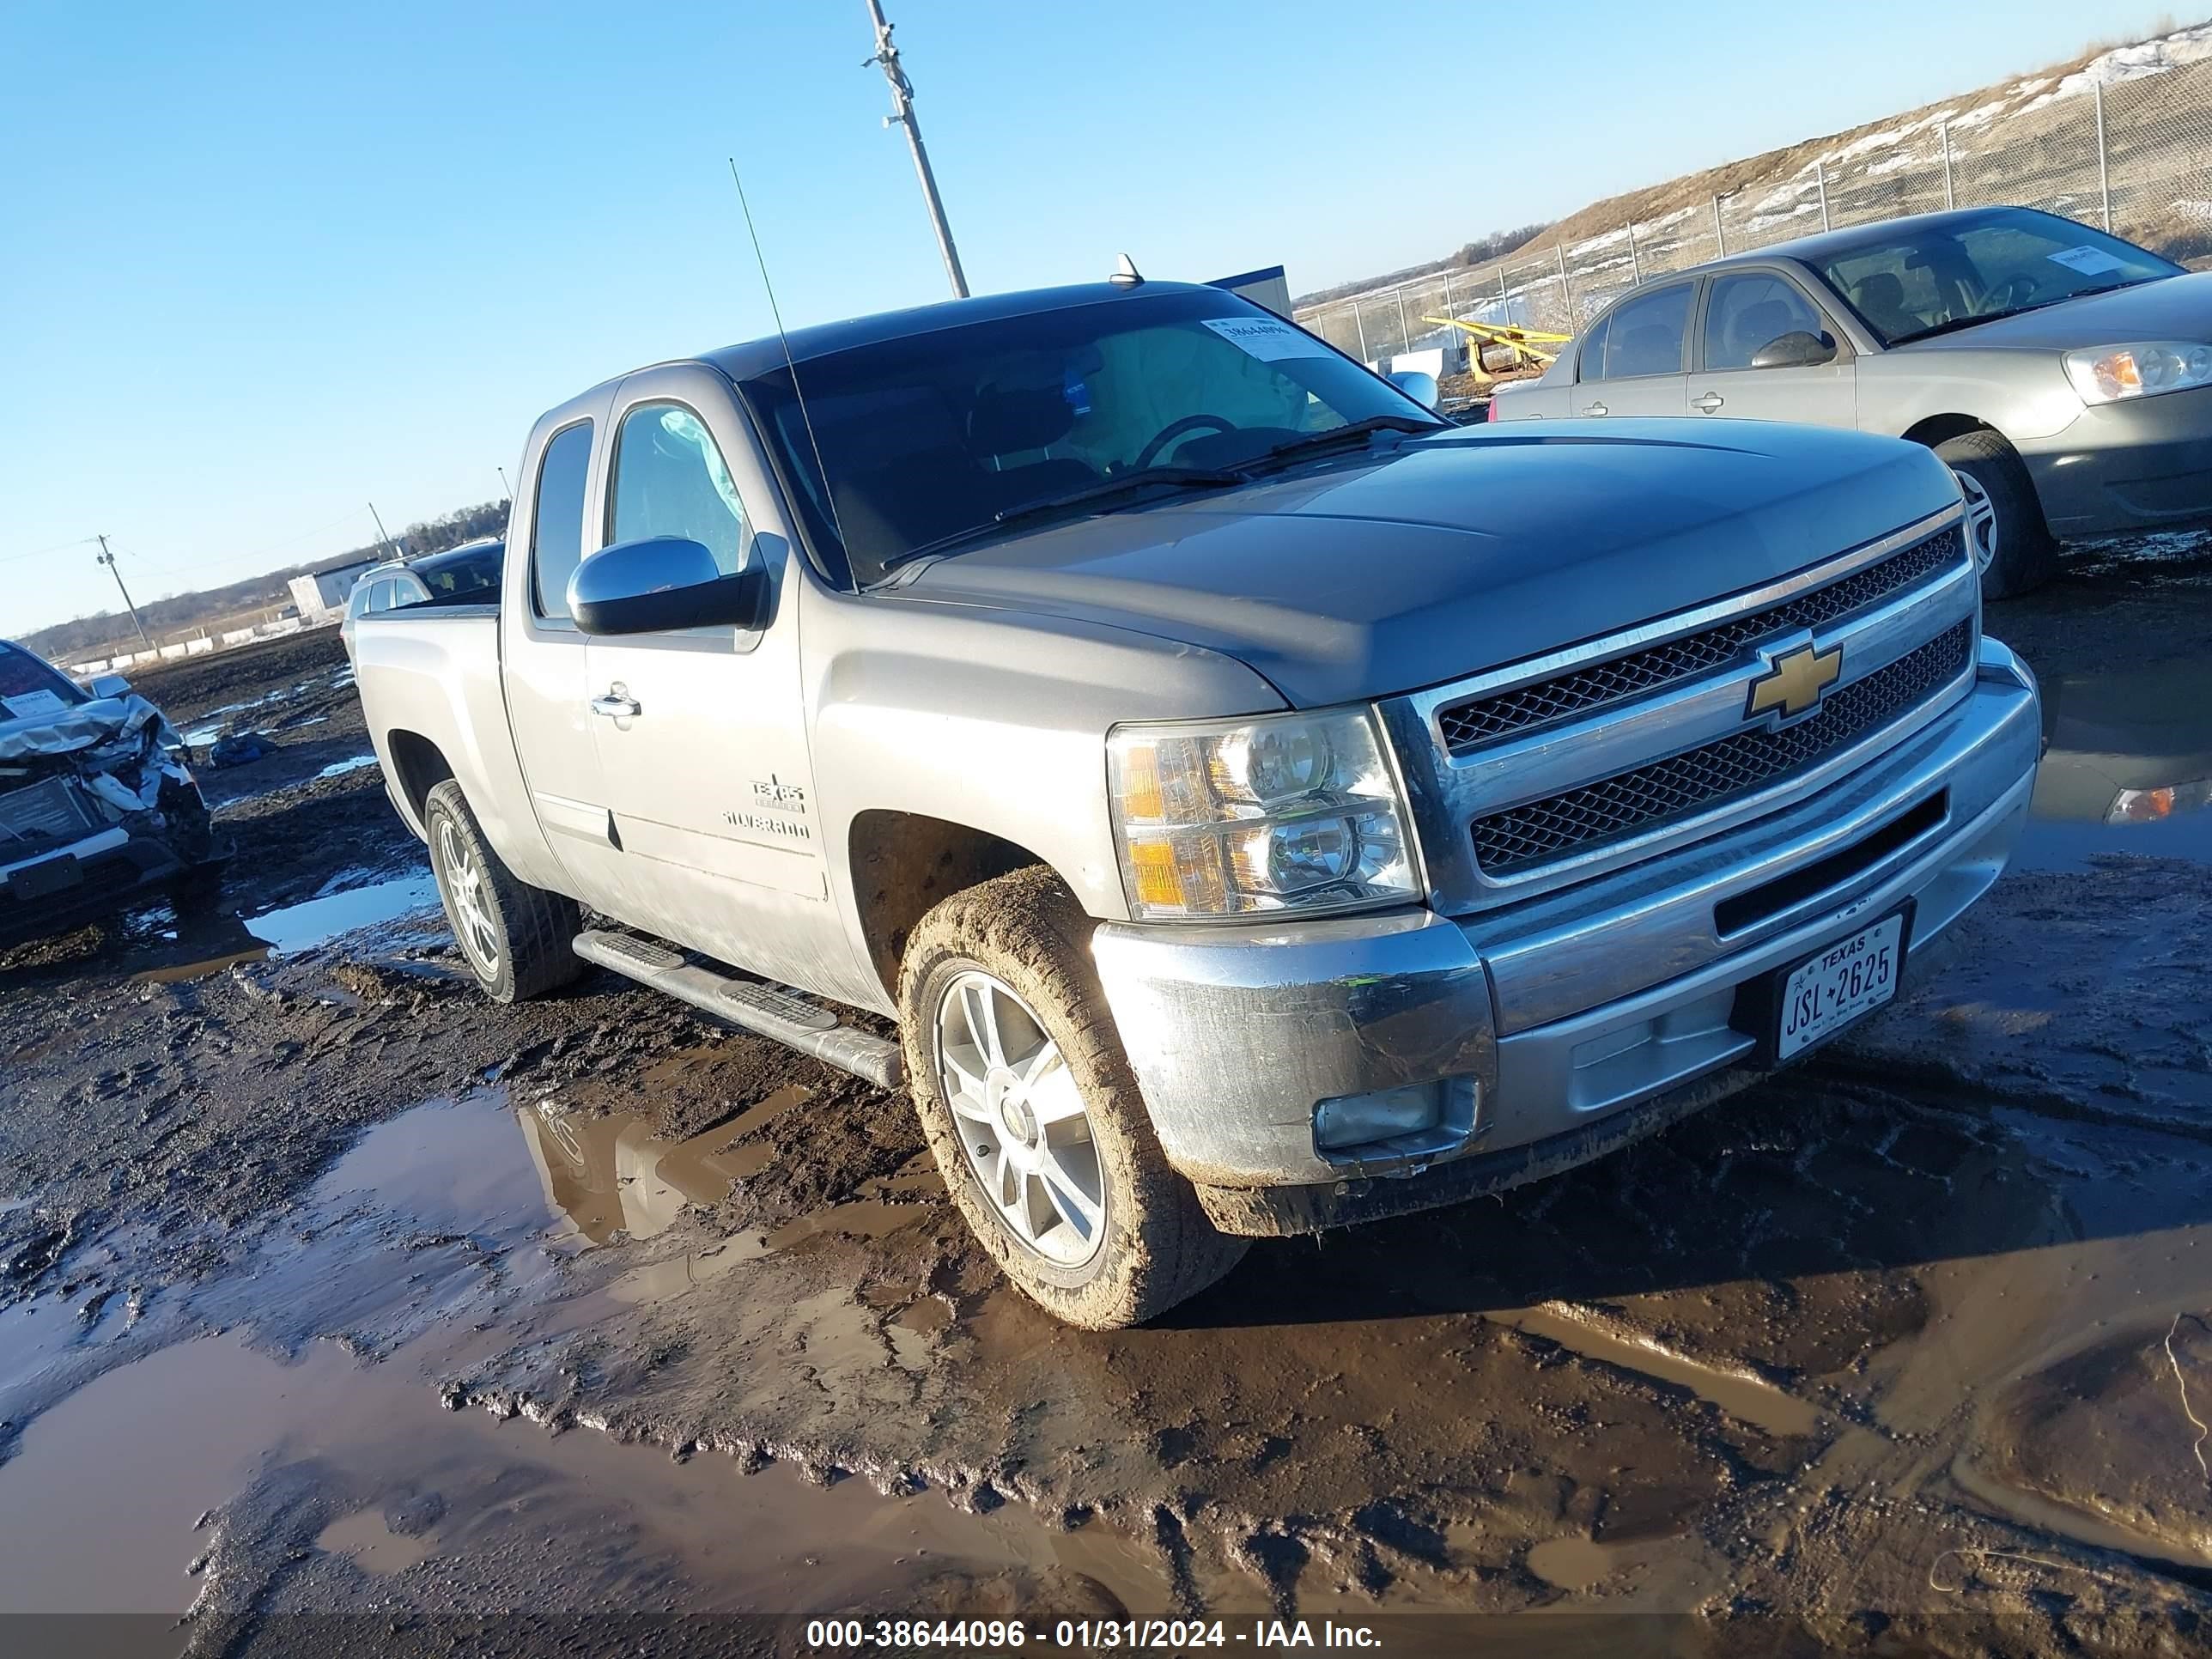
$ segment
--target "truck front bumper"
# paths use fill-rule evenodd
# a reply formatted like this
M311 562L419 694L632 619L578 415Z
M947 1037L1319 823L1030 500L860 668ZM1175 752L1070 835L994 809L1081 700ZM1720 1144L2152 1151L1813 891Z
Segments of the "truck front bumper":
M1955 708L1852 776L1753 825L1566 890L1461 919L1417 908L1367 916L1213 928L1103 924L1093 945L1103 985L1168 1160L1195 1182L1217 1226L1243 1234L1298 1232L1449 1202L1564 1169L1653 1130L1755 1079L1765 1025L1750 1011L1771 975L1895 908L1913 907L1907 973L1926 969L1929 948L1998 878L2026 818L2042 739L2034 678L2008 649L1984 640L1973 692ZM1364 1147L1324 1152L1315 1140L1314 1114L1320 1101L1431 1084L1447 1106L1434 1128Z

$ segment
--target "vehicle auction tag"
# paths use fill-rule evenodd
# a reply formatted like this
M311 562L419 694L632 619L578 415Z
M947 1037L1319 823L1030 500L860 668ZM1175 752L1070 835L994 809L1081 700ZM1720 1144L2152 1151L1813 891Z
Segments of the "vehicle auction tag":
M1290 358L1334 356L1332 348L1301 330L1279 319L1259 317L1237 317L1202 320L1205 325L1256 358L1270 362Z
M26 719L64 713L68 706L63 698L51 690L41 688L14 696L0 698L0 706L3 706L10 718Z
M1783 1060L1828 1036L1860 1014L1889 1001L1895 994L1901 964L1905 915L1899 911L1803 963L1788 975L1783 988L1775 1057Z
M2048 259L2084 274L2100 274L2125 270L2124 262L2108 252L2093 246L2080 246L2047 255Z

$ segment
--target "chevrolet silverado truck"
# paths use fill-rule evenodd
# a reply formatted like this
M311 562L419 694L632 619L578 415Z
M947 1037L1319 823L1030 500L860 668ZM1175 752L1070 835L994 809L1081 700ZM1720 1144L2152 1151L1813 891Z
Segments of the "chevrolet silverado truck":
M986 297L804 330L614 378L545 414L528 438L498 601L362 617L359 688L394 805L425 842L460 950L495 999L546 993L596 963L908 1094L952 1197L1012 1280L1060 1318L1097 1328L1141 1322L1219 1279L1255 1236L1298 1233L1463 1199L1562 1170L1656 1129L1808 1052L1883 1004L2004 867L2027 811L2041 744L2036 683L2014 654L1984 636L1956 477L1926 448L1887 437L1775 424L1606 421L1462 429L1296 326L1217 289L1138 282Z
M118 676L103 675L86 690L21 646L0 640L0 949L59 933L144 902L167 901L188 907L209 896L218 884L224 857L180 737L156 708Z

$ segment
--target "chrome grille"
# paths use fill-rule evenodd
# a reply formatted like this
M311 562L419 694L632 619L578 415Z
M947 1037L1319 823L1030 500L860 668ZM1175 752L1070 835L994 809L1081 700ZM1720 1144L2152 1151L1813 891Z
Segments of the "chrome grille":
M1740 659L1756 642L1784 631L1815 628L1888 599L1964 557L1959 530L1954 526L1844 578L1753 613L1729 619L1709 629L1554 678L1442 708L1437 716L1447 751L1455 757L1482 744L1680 681Z
M1882 668L1829 696L1814 715L1776 731L1752 729L1645 767L1475 820L1472 830L1476 861L1486 875L1498 876L1620 840L1763 788L1829 757L1911 712L1966 670L1972 655L1974 625L1970 618ZM1816 599L1858 579L1854 577L1805 597Z

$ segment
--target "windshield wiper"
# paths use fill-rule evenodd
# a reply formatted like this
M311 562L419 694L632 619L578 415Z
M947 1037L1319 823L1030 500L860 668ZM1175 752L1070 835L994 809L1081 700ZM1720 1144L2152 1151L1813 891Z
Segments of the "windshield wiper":
M1012 524L1061 512L1069 507L1104 501L1160 484L1198 489L1230 487L1250 482L1247 473L1224 469L1164 465L1106 478L1000 510L990 520L973 525L907 550L883 562L884 573L959 544L995 533Z
M1891 338L1888 344L1893 346L1942 335L1992 321L2027 313L2071 301L2141 285L2160 278L2154 276L2107 283L2081 289L2027 305L1992 313L1952 319Z
M1281 463L1359 441L1361 444L1377 432L1390 431L1413 434L1450 429L1450 422L1423 421L1412 416L1388 414L1369 417L1308 434L1272 447L1245 465L1249 470L1264 470Z

